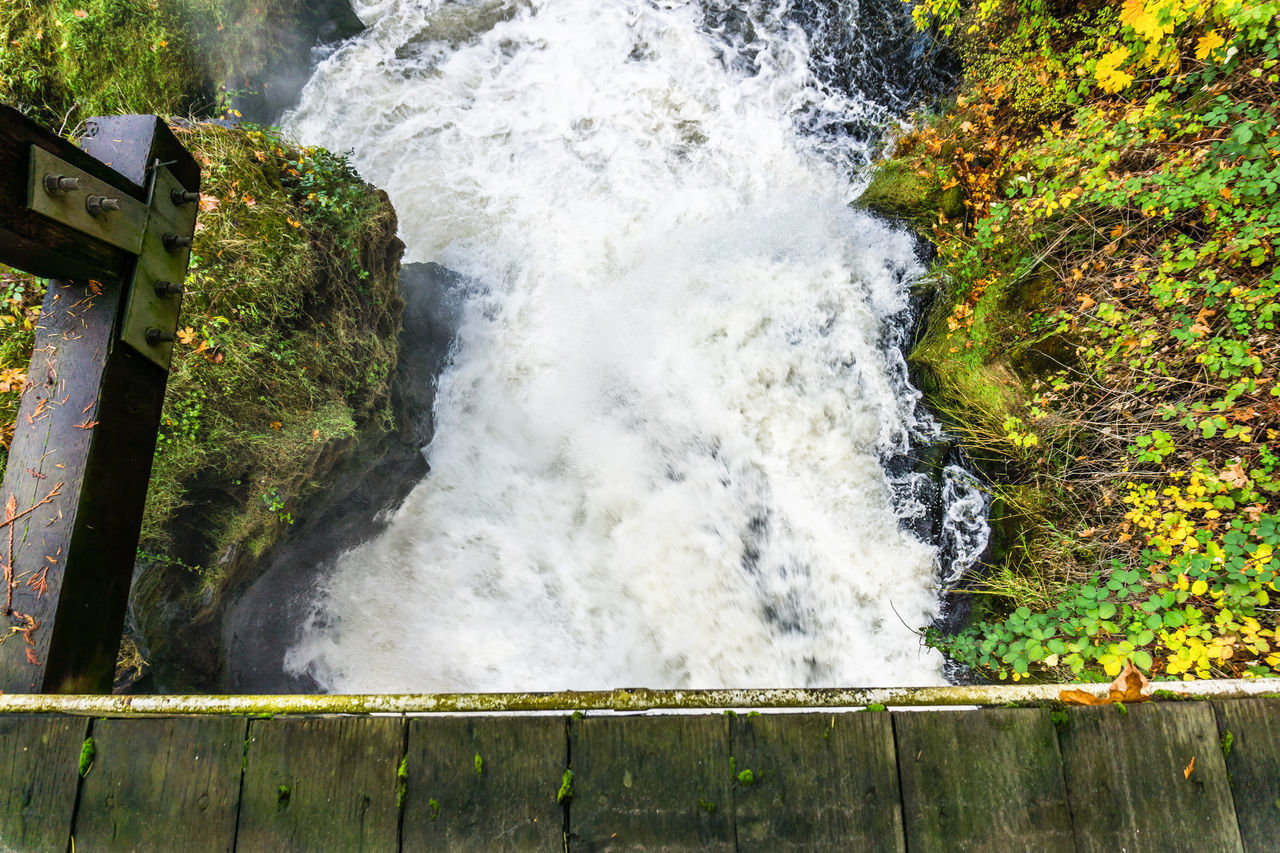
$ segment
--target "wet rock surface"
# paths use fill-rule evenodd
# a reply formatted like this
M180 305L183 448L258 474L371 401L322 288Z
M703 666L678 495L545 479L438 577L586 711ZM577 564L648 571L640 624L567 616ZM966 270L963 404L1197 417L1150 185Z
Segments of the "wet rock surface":
M422 451L433 435L432 409L437 379L447 362L459 319L462 278L444 267L430 263L405 265L401 273L401 289L406 303L398 367L391 397L397 428L357 448L335 473L325 491L315 496L297 519L289 536L263 561L265 568L228 609L222 641L224 651L223 689L234 693L315 692L316 684L285 671L283 659L308 617L315 587L339 555L380 533L408 493L429 471Z

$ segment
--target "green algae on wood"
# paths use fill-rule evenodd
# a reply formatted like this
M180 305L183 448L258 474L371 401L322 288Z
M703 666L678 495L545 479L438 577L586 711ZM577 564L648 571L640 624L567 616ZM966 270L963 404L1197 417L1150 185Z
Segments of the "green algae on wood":
M733 850L733 809L713 806L733 802L731 779L723 772L729 757L728 718L721 715L672 715L648 717L632 716L601 717L572 722L570 729L570 752L573 756L575 797L571 818L571 835L584 850L618 847L672 850Z
M349 850L396 849L400 811L396 806L398 766L404 754L405 720L391 717L362 718L332 717L309 719L276 719L249 722L250 751L248 768L244 772L235 838L238 849L261 850L322 849Z
M245 719L233 717L196 717L155 720L113 719L94 721L95 767L82 781L74 831L78 849L126 849L138 851L164 851L174 849L176 827L181 827L182 849L193 851L225 851L228 839L234 837L240 788L243 745L248 723Z
M957 850L1001 852L1013 849L1073 852L1072 811L1067 807L1057 735L1047 709L999 709L971 713L956 710L925 713L896 712L892 715L898 762L907 848L916 853Z
M781 850L850 850L903 851L903 827L891 721L888 714L842 713L764 714L735 720L730 729L732 748L741 763L755 768L752 785L739 787L735 794L737 848L745 853Z
M1133 706L1125 718L1104 707L1073 709L1072 726L1059 732L1064 772L1075 828L1075 845L1079 853L1114 851L1119 839L1126 839L1127 850L1172 853L1212 850L1227 853L1243 849L1212 706L1207 703L1148 703Z
M409 778L403 806L403 848L407 850L466 851L506 848L521 849L550 849L562 847L564 812L554 780L560 779L562 791L567 777L572 796L572 777L567 773L565 718L557 716L527 717L459 717L409 718L405 765Z
M1219 742L1224 758L1243 847L1249 853L1261 853L1275 849L1280 832L1280 701L1269 699L1246 699L1212 703L1221 735Z
M89 731L90 722L87 718L16 715L0 715L0 848L19 850L64 850L68 847L79 776L78 765L81 750Z

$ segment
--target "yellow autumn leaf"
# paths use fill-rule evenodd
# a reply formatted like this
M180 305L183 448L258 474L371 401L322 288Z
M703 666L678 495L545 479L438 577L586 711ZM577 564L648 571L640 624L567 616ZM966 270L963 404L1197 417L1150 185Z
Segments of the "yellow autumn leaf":
M1127 87L1134 79L1133 75L1121 70L1120 66L1129 58L1130 52L1127 47L1121 46L1104 55L1098 62L1095 73L1096 78L1104 90L1109 93L1116 93Z
M190 345L195 341L196 333L192 327L186 327L186 328L178 330L177 337L180 343L184 345Z
M1195 55L1197 59L1203 60L1216 50L1224 45L1225 41L1221 35L1215 30L1212 30L1198 40Z
M1208 590L1208 586L1207 582L1201 579L1191 583L1191 594L1197 596L1203 595Z
M1121 21L1132 29L1138 36L1147 41L1159 41L1166 33L1172 31L1172 23L1162 25L1159 19L1158 10L1165 5L1158 0L1153 0L1149 3L1145 0L1126 0L1121 10Z

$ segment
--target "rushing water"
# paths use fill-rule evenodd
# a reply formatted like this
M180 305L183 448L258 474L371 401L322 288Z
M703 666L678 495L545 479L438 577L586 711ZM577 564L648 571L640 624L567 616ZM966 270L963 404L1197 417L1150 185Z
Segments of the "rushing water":
M352 692L940 683L943 663L915 634L937 611L938 548L909 532L883 464L934 427L921 415L898 348L909 282L921 272L908 235L849 207L858 190L852 171L867 160L876 129L917 83L905 62L859 79L838 61L861 11L856 3L804 6L659 0L377 0L357 7L369 30L323 62L288 122L295 135L351 154L361 173L393 196L409 261L438 261L462 274L462 321L450 366L440 380L428 477L414 489L383 535L343 555L316 592L314 612L286 663L329 689Z

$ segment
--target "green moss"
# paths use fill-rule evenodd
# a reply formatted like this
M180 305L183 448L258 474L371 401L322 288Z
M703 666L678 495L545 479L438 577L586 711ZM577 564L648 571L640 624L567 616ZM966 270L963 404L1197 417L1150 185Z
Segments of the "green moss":
M863 712L882 712L887 710L887 707L881 703L871 703L860 710Z
M744 769L738 773L736 777L739 784L746 786L750 786L754 784L756 780L754 773L751 769Z
M86 776L93 764L96 756L96 746L94 738L92 736L85 738L80 752L78 764L79 775L82 777Z
M573 798L573 771L567 768L563 773L560 786L556 798L558 804L567 804Z
M1051 712L1051 720L1056 729L1062 730L1070 725L1070 717L1067 711L1063 710L1056 710Z
M481 755L477 752L474 757L474 769L477 777L481 777L483 772L483 761Z
M1223 732L1220 741L1220 746L1223 754L1224 760L1229 759L1230 754L1234 743L1234 734L1229 730Z
M398 767L396 777L397 799L397 808L402 810L407 791L408 772L407 761L407 756L402 758Z
M857 205L882 215L907 221L919 225L927 225L935 220L939 209L946 211L949 217L963 214L963 197L957 186L945 190L935 181L923 176L902 161L888 160L876 169L868 186L858 200Z
M290 800L291 794L291 789L289 785L280 784L277 789L277 806L282 807L287 806Z
M703 797L699 797L698 802L698 807L707 814L714 814L717 808L715 803L707 800Z
M441 803L435 798L429 798L428 803L431 815L430 819L434 822L439 818L441 810Z

